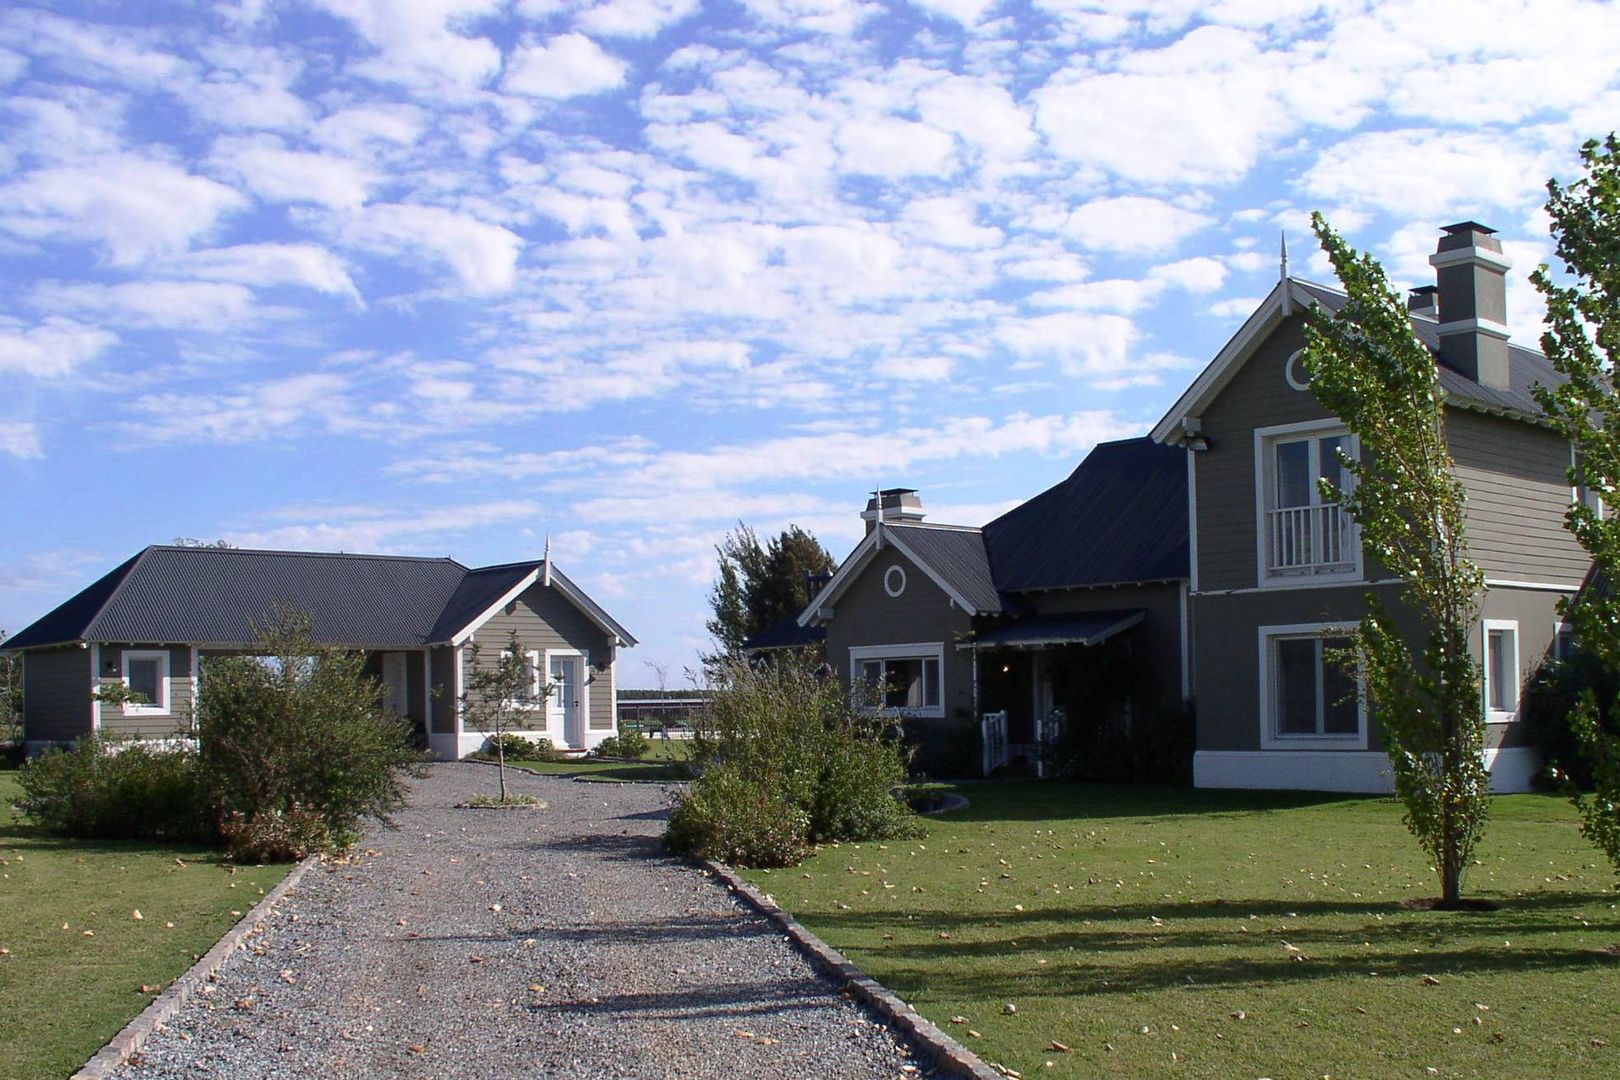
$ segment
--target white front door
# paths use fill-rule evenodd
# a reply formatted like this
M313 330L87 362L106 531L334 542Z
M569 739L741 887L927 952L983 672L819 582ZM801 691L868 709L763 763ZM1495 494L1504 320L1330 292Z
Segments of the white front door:
M406 654L399 652L391 652L382 654L382 679L384 690L384 708L393 716L405 716L407 711L407 671Z
M561 732L565 746L578 748L584 746L584 720L582 704L583 657L576 654L552 654L549 659L549 679L553 687L548 702L548 729Z

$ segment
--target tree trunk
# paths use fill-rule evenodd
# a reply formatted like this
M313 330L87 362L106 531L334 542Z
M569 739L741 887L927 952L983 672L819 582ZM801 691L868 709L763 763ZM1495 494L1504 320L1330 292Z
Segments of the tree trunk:
M507 792L504 762L504 740L498 732L496 739L497 747L499 786L499 801L503 803L507 801Z

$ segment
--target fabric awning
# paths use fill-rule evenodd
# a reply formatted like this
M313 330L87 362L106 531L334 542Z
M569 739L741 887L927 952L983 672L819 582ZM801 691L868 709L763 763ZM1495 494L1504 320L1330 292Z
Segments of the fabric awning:
M974 641L961 644L958 648L987 647L1037 648L1043 646L1064 644L1095 645L1142 622L1147 614L1144 608L1098 612L1038 616L1010 622L979 632Z

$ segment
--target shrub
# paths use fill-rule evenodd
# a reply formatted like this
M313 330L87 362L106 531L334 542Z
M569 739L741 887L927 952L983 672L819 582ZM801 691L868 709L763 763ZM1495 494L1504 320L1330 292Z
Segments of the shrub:
M650 750L650 744L646 737L637 730L621 730L618 734L604 738L594 750L595 754L602 757L612 757L638 760L646 756Z
M1620 681L1589 654L1578 650L1567 661L1545 659L1532 674L1525 688L1523 711L1527 731L1540 754L1543 768L1537 779L1539 784L1550 789L1560 785L1560 778L1566 779L1582 790L1590 790L1593 780L1592 767L1577 733L1571 726L1571 717L1585 690L1592 690L1599 711L1600 729L1612 735L1620 732L1613 713L1613 705L1620 693Z
M666 840L674 850L751 866L779 866L800 860L812 844L891 838L916 832L916 818L893 794L905 777L906 760L892 715L856 710L839 681L822 677L809 663L789 657L758 669L739 664L726 670L723 683L696 724L691 749L698 776L676 802Z
M380 686L364 673L363 655L312 642L307 618L280 611L274 622L259 633L267 657L228 657L205 660L198 715L202 768L224 814L239 813L249 829L294 836L286 851L318 837L322 849L340 849L354 842L363 818L383 820L405 803L405 778L418 770L422 756L411 747L409 724L387 714L380 705ZM325 833L318 833L304 819L318 815Z
M514 732L505 732L488 736L478 753L479 758L494 760L501 756L507 759L550 761L557 756L553 743L547 738L531 739Z
M24 765L18 777L23 794L17 804L21 813L48 830L86 839L158 839L180 842L213 842L219 840L218 818L195 750L181 745L151 745L137 741L115 744L91 735L69 750L51 750Z
M732 763L718 763L707 770L673 806L665 838L672 850L731 864L758 867L781 867L795 865L809 855L810 816L800 808L783 800Z
M302 860L312 853L329 850L338 846L321 812L295 802L285 809L276 808L258 811L249 817L238 811L230 811L221 825L229 856L238 862L273 862Z

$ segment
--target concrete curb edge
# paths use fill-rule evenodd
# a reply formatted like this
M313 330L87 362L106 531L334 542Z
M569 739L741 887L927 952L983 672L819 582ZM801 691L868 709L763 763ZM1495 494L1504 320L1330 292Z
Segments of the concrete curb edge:
M701 864L763 915L775 922L798 947L822 970L843 984L853 995L888 1019L933 1057L940 1068L954 1075L979 1080L997 1080L1007 1074L994 1069L810 931L749 882L745 881L729 867L711 860L701 860Z
M177 1013L183 1006L254 933L262 932L272 908L295 888L309 870L321 860L321 855L312 855L300 862L189 969L175 980L78 1070L70 1080L103 1080L133 1055L150 1036Z

